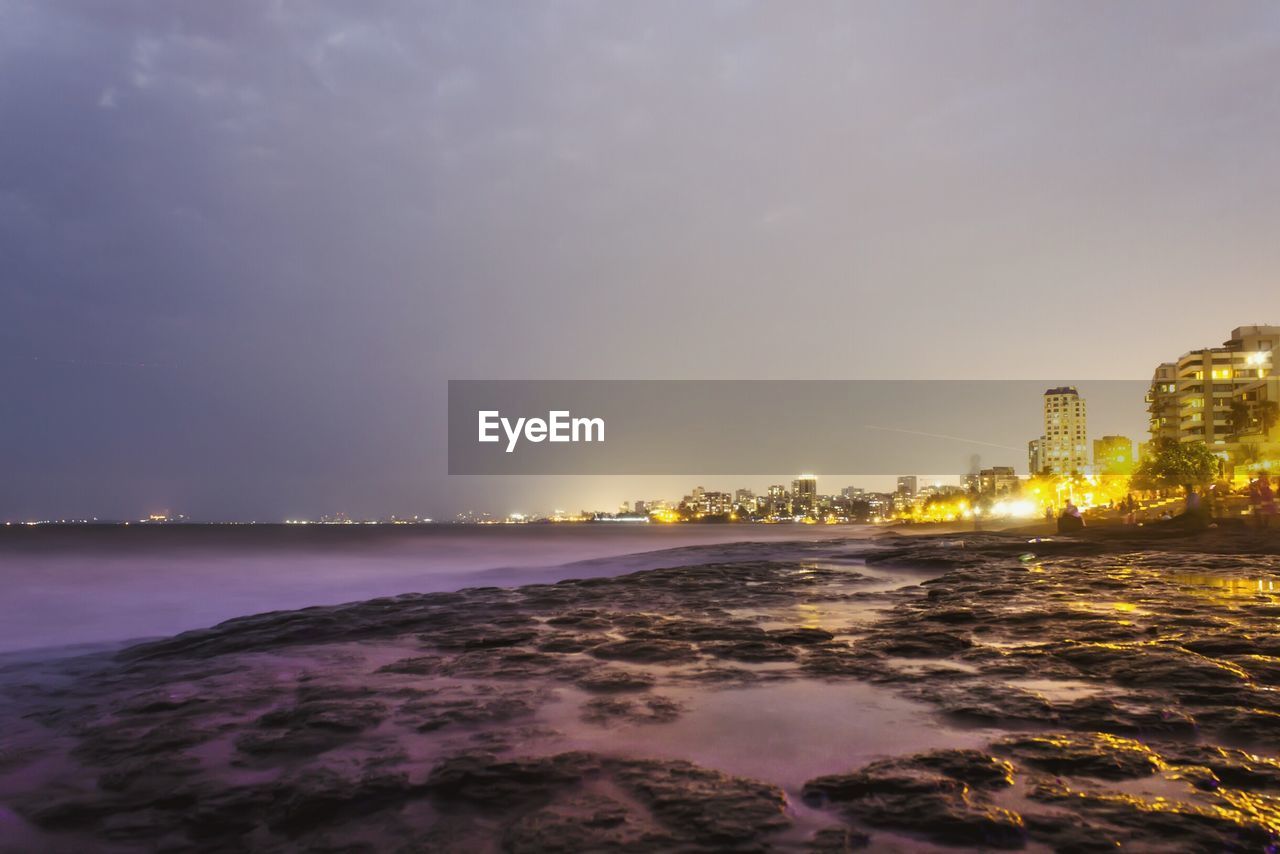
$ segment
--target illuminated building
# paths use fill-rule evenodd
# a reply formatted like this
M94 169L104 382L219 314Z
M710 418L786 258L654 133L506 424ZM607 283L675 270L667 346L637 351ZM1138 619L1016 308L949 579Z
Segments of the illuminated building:
M789 497L785 486L780 484L769 485L766 496L762 496L757 503L757 510L771 517L779 517L788 515L790 510Z
M1019 487L1019 480L1013 467L1001 466L997 466L981 470L978 475L978 491L984 495L1004 495L1016 491Z
M1178 439L1179 427L1177 383L1177 363L1167 362L1159 365L1155 371L1146 398L1148 406L1148 429L1152 439L1163 438Z
M1044 468L1043 449L1041 439L1033 439L1028 442L1028 460L1029 472L1033 475L1039 474Z
M1085 472L1088 466L1086 404L1074 386L1063 386L1047 389L1043 396L1044 433L1040 439L1042 470L1047 470L1054 474L1066 475Z
M1202 442L1224 452L1242 437L1259 431L1263 420L1259 416L1263 402L1280 400L1280 380L1274 355L1280 347L1280 327L1255 325L1235 328L1222 346L1192 350L1183 354L1177 361L1160 365L1148 393L1149 427L1152 438L1171 438L1184 442Z
M810 514L815 510L817 503L816 476L803 474L792 481L791 502L792 515L799 515Z
M713 516L727 515L733 511L733 497L731 493L715 491L704 491L700 497L699 511L704 515Z
M909 498L914 497L918 490L918 478L914 475L907 475L897 477L897 493L905 496Z
M1133 473L1136 461L1134 455L1132 439L1124 436L1110 435L1093 440L1093 460L1095 472L1099 474L1116 475Z

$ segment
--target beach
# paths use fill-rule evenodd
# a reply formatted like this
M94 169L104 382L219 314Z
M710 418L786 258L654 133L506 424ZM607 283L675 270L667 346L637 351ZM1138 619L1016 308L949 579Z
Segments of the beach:
M12 662L2 670L4 747L0 757L0 850L650 851L1191 850L1266 851L1280 831L1280 767L1273 740L1280 717L1280 537L1226 525L1194 535L1169 526L1091 529L1071 538L1026 531L864 536L675 548L642 569L510 586L482 586L259 614L168 637L82 655Z

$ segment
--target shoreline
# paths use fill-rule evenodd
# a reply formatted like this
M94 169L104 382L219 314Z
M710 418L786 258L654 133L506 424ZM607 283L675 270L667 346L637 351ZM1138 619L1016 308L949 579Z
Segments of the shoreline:
M90 659L51 662L17 691L6 681L5 714L15 744L0 766L0 827L39 843L138 850L201 839L207 847L341 846L383 848L391 839L439 850L723 850L768 844L782 851L849 850L867 840L879 850L1084 847L1108 840L1141 847L1261 848L1280 832L1280 763L1268 746L1280 709L1272 695L1280 682L1276 537L1229 527L1199 533L1099 526L1071 536L1039 538L1026 529L902 536L892 531L862 541L796 543L789 558L669 567L514 588L482 587L248 616Z

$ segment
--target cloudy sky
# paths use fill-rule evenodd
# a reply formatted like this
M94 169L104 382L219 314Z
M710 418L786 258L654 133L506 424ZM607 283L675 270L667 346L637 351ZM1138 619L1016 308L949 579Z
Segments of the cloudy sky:
M444 460L445 384L449 378L1146 378L1156 361L1223 340L1235 324L1279 321L1280 224L1280 7L1273 3L1035 2L385 2L0 0L0 517L130 516L160 507L207 518L270 518L344 510L357 516L612 502L652 490L605 480L448 479Z

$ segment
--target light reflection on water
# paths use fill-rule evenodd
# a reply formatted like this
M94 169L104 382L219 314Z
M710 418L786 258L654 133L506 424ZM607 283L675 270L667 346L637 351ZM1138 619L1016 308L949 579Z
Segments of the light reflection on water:
M848 771L873 760L897 754L937 748L978 748L992 738L994 731L941 724L930 707L904 698L891 689L858 682L833 684L809 680L788 680L771 684L714 691L665 688L662 693L682 703L686 710L677 720L657 728L644 724L622 724L609 728L580 725L576 716L587 696L573 689L561 689L560 699L545 710L546 722L564 734L570 749L598 750L623 755L685 759L730 773L776 782L796 792L804 781L818 775Z
M1213 595L1225 597L1243 597L1261 595L1277 593L1276 580L1270 577L1244 578L1185 572L1177 572L1170 575L1175 582L1191 587L1207 588L1204 592Z

